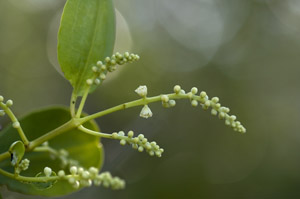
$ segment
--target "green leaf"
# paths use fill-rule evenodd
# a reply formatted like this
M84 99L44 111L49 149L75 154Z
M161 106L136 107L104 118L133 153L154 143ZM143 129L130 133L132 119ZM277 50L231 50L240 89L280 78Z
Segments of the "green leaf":
M11 155L11 165L14 166L18 165L22 159L24 155L25 151L25 147L23 143L24 142L18 141L15 142L10 146L9 151Z
M64 149L68 152L71 159L77 160L80 165L85 168L93 167L100 168L103 162L103 149L98 137L89 135L78 130L75 129L60 135L49 141L49 146L57 150ZM70 114L68 108L56 107L50 108L31 113L20 120L21 125L29 140L32 140L52 130L70 120ZM65 195L77 190L75 190L67 181L58 181L52 188L44 190L39 190L30 184L26 184L4 176L0 176L0 185L7 185L10 190L33 195L56 196ZM28 169L22 172L22 176L29 176L31 177L36 176L39 172L43 171L45 167L50 167L53 171L58 172L61 168L61 161L58 159L52 159L48 152L31 152L25 154L24 157L30 160L30 165ZM0 153L7 151L12 143L19 139L19 136L16 130L10 125L0 132ZM14 173L14 169L10 164L10 160L7 160L0 162L0 167L9 172ZM99 130L95 122L90 122L85 124L86 127L99 132ZM69 173L67 169L64 172Z
M115 38L115 15L112 0L68 0L64 8L63 14L61 19L61 23L58 35L58 60L65 76L71 83L77 96L82 96L83 93L87 85L86 80L92 77L93 73L92 68L96 63L97 61L102 60L106 57L111 55L113 50ZM92 91L96 88L93 86L91 90Z

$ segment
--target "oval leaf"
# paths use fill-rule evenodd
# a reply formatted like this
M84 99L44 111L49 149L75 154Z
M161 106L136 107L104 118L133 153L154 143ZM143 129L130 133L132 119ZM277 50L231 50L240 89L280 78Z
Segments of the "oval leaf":
M92 77L93 74L92 67L97 61L102 60L107 56L111 56L113 49L115 38L115 15L112 0L68 0L64 8L58 35L58 60L65 76L71 83L77 96L81 96L83 93L87 85L86 80ZM92 87L91 92L96 88Z
M23 143L24 142L18 141L15 142L11 145L9 149L9 153L11 154L11 165L14 166L18 165L22 159L24 155L25 151L25 147Z
M76 129L75 129L60 135L49 141L49 146L57 150L65 149L67 152L70 159L77 161L79 165L85 168L93 167L100 168L103 162L103 150L98 138L84 133ZM24 117L20 121L23 129L30 141L52 130L70 120L70 116L69 109L60 107L54 107L52 108L46 109L32 113ZM49 189L43 190L39 190L30 184L26 184L1 175L0 178L0 185L7 185L10 190L20 192L25 194L49 196L56 196L68 194L76 190L67 181L59 181ZM30 164L29 168L21 173L22 176L28 176L32 177L43 171L45 167L50 167L53 171L57 172L62 169L62 161L58 158L53 159L49 153L50 152L32 152L28 153L25 153L24 158L30 159ZM12 143L19 139L19 136L16 130L10 125L0 132L0 153L7 151ZM10 160L7 160L0 162L0 167L7 171L14 173L14 169L10 164ZM85 124L86 127L97 131L100 131L95 122L90 122ZM64 169L66 173L69 173L68 169Z

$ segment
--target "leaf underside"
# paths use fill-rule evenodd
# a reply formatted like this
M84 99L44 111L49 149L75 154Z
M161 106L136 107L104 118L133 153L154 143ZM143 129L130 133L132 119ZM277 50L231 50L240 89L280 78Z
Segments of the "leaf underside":
M112 55L115 38L115 14L112 0L68 0L64 8L58 35L58 60L65 76L70 82L74 89L74 93L78 96L82 96L84 91L87 87L86 80L92 77L93 73L91 68L95 65L97 61L102 60L106 57ZM94 90L96 86L92 86L90 93Z
M68 151L70 158L78 161L80 165L85 168L94 167L101 168L103 161L103 149L98 138L84 133L76 129L74 129L56 137L48 142L51 147L57 149L64 149ZM53 107L31 113L20 120L20 123L29 140L32 140L41 136L70 120L70 114L68 108L58 107ZM6 185L11 190L25 194L49 196L56 196L65 195L70 193L76 191L67 181L59 181L49 189L43 190L36 189L33 185L22 183L13 179L0 175L0 185ZM53 171L57 172L62 169L60 168L61 162L57 159L51 159L49 152L30 152L23 157L30 160L30 165L28 170L22 172L21 175L33 177L43 170L46 166L52 168ZM13 142L20 139L16 130L10 125L0 132L0 153L7 151ZM13 168L10 163L10 160L6 160L0 163L0 168L13 173ZM86 127L96 131L100 131L95 122L89 122L85 124ZM66 168L66 173L68 173Z

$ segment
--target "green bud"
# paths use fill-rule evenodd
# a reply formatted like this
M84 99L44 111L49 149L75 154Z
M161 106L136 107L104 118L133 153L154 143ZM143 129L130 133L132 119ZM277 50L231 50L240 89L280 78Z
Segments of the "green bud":
M177 86L174 86L174 91L177 95L181 90L181 87L179 85L175 85Z
M6 106L9 107L13 105L13 101L12 100L8 100L6 103Z
M196 93L197 95L198 89L195 87L194 87L191 89L191 93L195 95Z

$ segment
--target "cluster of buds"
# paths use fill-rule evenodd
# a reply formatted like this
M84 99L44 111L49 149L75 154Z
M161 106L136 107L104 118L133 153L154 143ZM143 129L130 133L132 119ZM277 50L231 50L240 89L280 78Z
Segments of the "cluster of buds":
M232 129L241 133L246 133L246 129L245 128L241 123L241 122L235 120L237 119L235 115L229 115L229 113L230 109L221 105L219 102L219 98L218 97L214 97L210 100L208 96L205 91L200 92L199 96L196 95L198 91L197 87L193 87L189 93L185 94L185 93L184 89L183 91L180 86L176 85L174 88L174 92L179 95L187 95L191 102L191 105L195 107L200 103L201 107L205 110L211 108L211 114L215 116L217 116L221 119L225 119L225 124L234 128Z
M115 139L119 139L121 145L125 145L128 144L132 146L132 148L137 150L140 152L146 151L150 156L152 156L156 155L157 157L161 157L163 152L164 152L164 149L160 148L160 146L155 142L149 142L147 138L142 134L140 134L136 137L134 137L134 133L133 131L129 131L126 137L125 135L126 134L122 131L118 132L114 132L112 135L112 138Z
M110 57L106 57L104 61L105 62L99 61L98 60L97 65L92 67L92 69L95 75L95 77L91 79L87 79L87 81L86 81L88 85L92 85L93 84L98 85L104 81L108 72L112 72L116 70L116 65L123 65L127 63L131 63L140 59L139 55L134 54L127 52L123 53L125 54L120 54L118 51L117 53L113 55Z
M3 103L4 99L4 97L0 95L0 107L3 109L10 107L13 105L13 101L11 100L7 100L7 102L5 103ZM0 117L5 115L5 111L0 109Z
M29 167L30 161L27 159L25 159L21 161L17 166L16 168L15 166L15 173L18 174L19 174L23 171L27 170Z
M60 178L68 180L69 183L76 189L80 188L81 187L85 187L92 186L92 184L98 186L102 185L107 188L117 189L121 189L125 188L125 181L121 179L118 177L112 177L110 173L106 172L99 174L99 170L95 167L91 167L87 170L81 167L72 166L71 168L70 166L70 175L66 175L64 170L59 170L58 175Z

